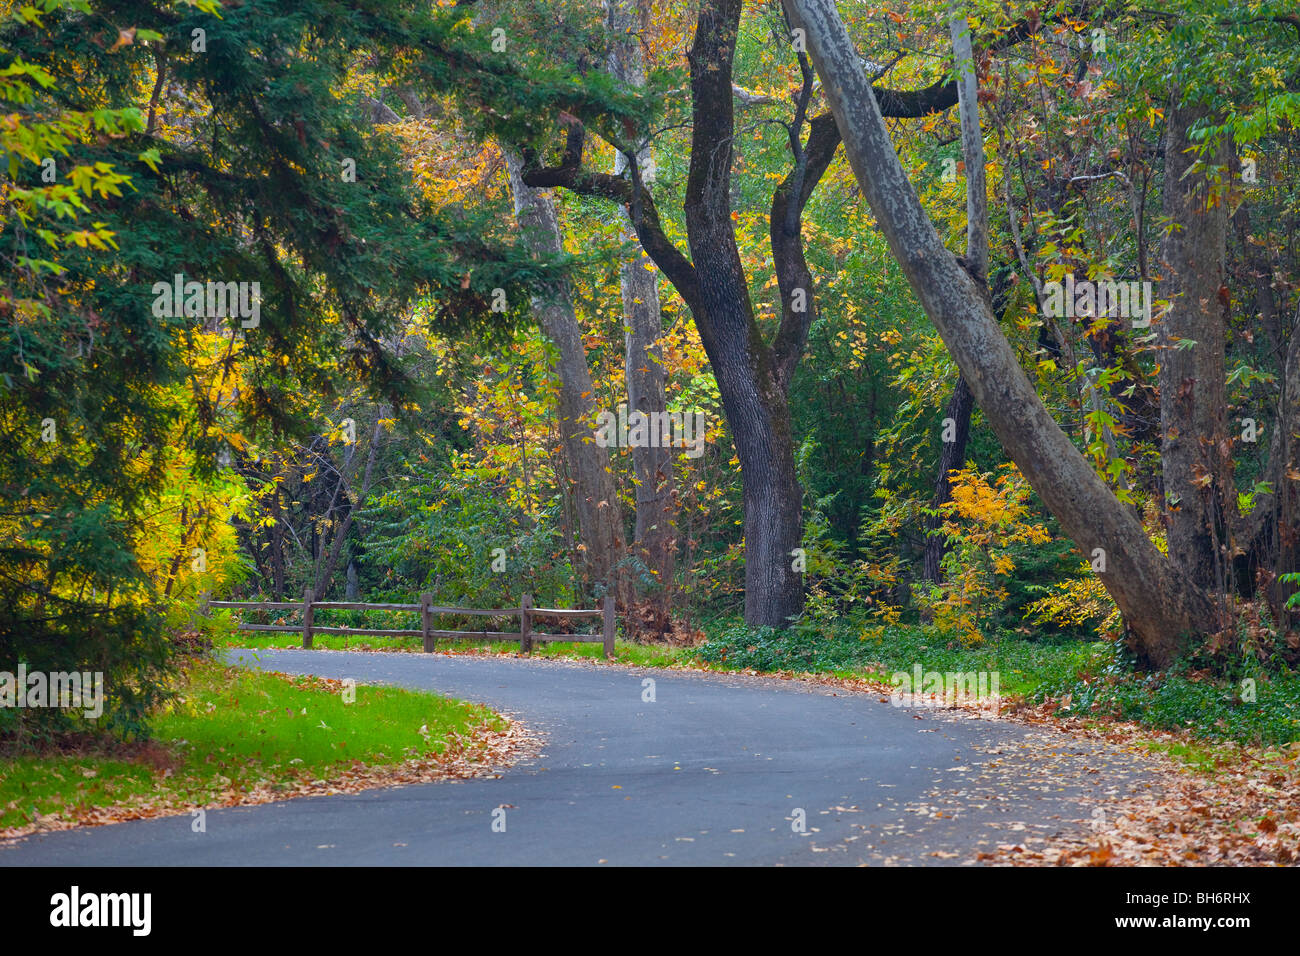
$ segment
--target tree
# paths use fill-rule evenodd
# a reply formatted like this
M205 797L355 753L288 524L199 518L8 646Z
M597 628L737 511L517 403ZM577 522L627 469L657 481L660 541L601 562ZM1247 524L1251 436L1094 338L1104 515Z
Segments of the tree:
M785 0L792 24L806 32L808 45L859 184L909 282L965 376L978 403L1006 451L1065 530L1086 554L1104 558L1103 582L1128 622L1139 657L1155 667L1167 666L1196 638L1218 631L1224 623L1206 594L1155 549L1130 509L1114 496L1048 413L997 324L985 286L966 271L944 247L898 161L875 95L832 0Z
M651 261L640 249L623 263L620 272L620 289L623 302L625 337L625 373L629 414L636 410L650 417L666 411L666 373L661 342L663 331L657 273ZM635 549L658 586L651 600L654 630L667 627L668 605L674 574L676 508L673 492L673 453L666 447L648 445L632 449L635 489ZM640 34L650 13L647 0L605 0L610 38L610 72L619 82L635 87L645 86L646 74ZM648 144L633 159L616 151L613 174L631 177L633 164L644 181L653 181L653 154ZM636 242L635 229L624 211L624 239Z
M1233 480L1231 443L1228 438L1225 358L1227 295L1225 268L1228 203L1224 189L1215 186L1228 164L1228 144L1223 136L1213 137L1208 153L1197 157L1192 130L1212 118L1208 109L1183 101L1184 90L1175 88L1166 118L1164 210L1171 223L1160 250L1164 270L1160 293L1170 304L1160 324L1161 455L1163 484L1168 516L1169 554L1190 582L1209 593L1226 594L1229 588L1231 531L1236 523L1236 493Z
M0 304L0 422L6 437L0 457L0 658L44 670L98 669L106 673L109 720L138 731L169 655L159 627L174 595L141 564L149 515L176 475L167 468L179 446L199 479L211 478L225 457L246 452L272 434L310 432L317 398L358 382L401 408L413 394L407 376L383 347L383 335L418 296L436 299L435 322L489 334L526 317L526 308L491 313L495 288L520 304L556 267L508 243L485 222L422 208L392 142L362 133L356 99L341 92L358 48L381 61L399 56L410 34L449 32L454 18L418 2L375 0L347 10L328 4L275 2L216 10L216 4L51 1L13 11L0 25L0 96L20 110L18 126L6 131L0 243L8 260ZM217 357L194 363L200 340L216 331L222 347ZM240 286L248 314L229 308L227 282ZM185 284L179 315L168 292L177 274ZM54 249L45 260L23 250ZM177 546L204 546L182 536Z
M595 418L595 393L583 343L583 337L567 283L562 279L533 298L533 307L539 326L558 349L555 370L559 380L558 429L576 500L578 532L582 547L574 566L581 567L589 585L598 583L606 588L615 588L616 567L623 554L625 543L619 503L609 465L609 452L596 442L592 424ZM558 257L564 248L554 202L544 192L523 183L521 158L511 150L506 156L517 218L527 241L540 256Z
M966 173L967 215L966 267L975 278L986 282L989 268L989 224L983 136L980 125L978 95L973 46L969 26L963 16L954 16L950 25L958 88L962 151ZM935 491L930 507L933 513L926 523L928 535L925 546L923 574L925 580L937 584L941 581L945 541L939 530L942 523L942 508L950 499L949 472L965 466L965 454L974 402L969 387L960 372L943 420L944 433Z
M759 326L737 244L730 186L735 137L734 57L742 7L740 0L714 0L701 4L690 54L691 146L683 210L690 256L685 255L665 233L654 195L632 165L631 180L583 168L587 111L566 109L566 142L560 165L545 166L536 152L523 178L534 186L561 186L583 194L615 200L627 208L643 248L670 281L691 311L718 383L740 464L744 496L746 623L783 628L802 608L803 584L792 555L802 539L802 493L796 472L788 401L790 385L816 314L816 289L805 258L801 224L806 204L836 154L840 135L830 114L808 118L815 77L804 53L797 52L802 80L787 129L793 163L773 193L769 217L771 250L781 297L780 323L769 338ZM956 84L942 81L915 92L880 91L892 116L913 117L943 109L956 102ZM603 135L617 145L626 139L605 125ZM624 155L634 155L638 148L627 145Z

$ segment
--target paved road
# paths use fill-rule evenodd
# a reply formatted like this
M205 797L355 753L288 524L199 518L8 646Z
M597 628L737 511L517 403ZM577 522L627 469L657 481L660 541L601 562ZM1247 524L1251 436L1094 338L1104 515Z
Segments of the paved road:
M547 738L542 754L493 779L427 784L208 811L205 834L191 833L189 815L48 833L0 847L0 866L29 865L692 865L959 864L998 844L1034 844L1056 833L1077 830L1123 795L1147 784L1138 757L1050 730L888 705L878 696L772 679L710 676L568 662L459 656L305 651L260 651L260 667L434 690L516 715ZM506 832L492 830L492 810L506 805ZM644 677L655 680L655 702L643 701ZM797 809L806 816L806 832L796 832ZM250 651L235 656L254 665Z

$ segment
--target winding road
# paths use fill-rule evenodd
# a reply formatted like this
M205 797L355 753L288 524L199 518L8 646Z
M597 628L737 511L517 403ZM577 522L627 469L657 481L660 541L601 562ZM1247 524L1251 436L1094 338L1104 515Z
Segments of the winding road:
M541 753L497 777L424 784L207 811L206 833L192 833L189 814L41 834L0 846L0 866L483 865L748 865L968 864L999 844L1039 845L1056 834L1080 831L1128 794L1151 785L1139 755L1054 730L953 712L893 707L878 694L855 693L806 682L643 669L569 661L442 655L283 650L231 653L234 660L272 670L424 689L482 703L519 719L546 738ZM492 828L497 807L505 807L505 832ZM642 680L654 680L651 702Z

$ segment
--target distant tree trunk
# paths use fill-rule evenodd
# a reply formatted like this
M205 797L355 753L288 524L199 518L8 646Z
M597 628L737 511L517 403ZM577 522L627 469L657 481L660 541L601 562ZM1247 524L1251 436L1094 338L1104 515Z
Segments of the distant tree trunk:
M651 414L666 411L665 373L661 343L663 332L657 273L651 261L638 246L637 254L621 266L621 290L624 312L625 342L625 373L629 409ZM676 508L673 493L673 451L664 447L635 447L631 451L636 481L635 494L636 508L635 549L660 586L651 599L657 626L666 626L674 572ZM639 33L648 12L646 0L606 0L607 22L611 38L610 71L619 81L636 86L645 85L645 71ZM640 178L648 184L653 181L653 158L647 146L634 157ZM629 156L616 151L613 175L631 177ZM638 239L628 214L624 209L622 235L627 242Z
M1287 610L1284 606L1288 598L1300 590L1300 585L1277 582L1278 574L1300 572L1300 306L1292 325L1282 381L1282 390L1275 427L1276 443L1270 446L1276 450L1276 467L1270 462L1270 475L1273 479L1272 522L1275 529L1276 549L1271 597L1275 620L1280 631L1294 627L1300 617L1300 609Z
M984 147L979 115L977 78L975 73L973 46L965 17L955 16L950 23L958 90L958 99L967 196L967 234L965 263L968 271L977 281L986 282L989 264L989 229ZM960 372L943 421L945 434L950 427L954 437L943 441L931 509L936 511L950 499L950 471L963 467L974 398ZM923 573L925 580L937 584L942 581L942 561L947 544L938 531L943 522L942 516L936 513L927 519Z
M1227 586L1229 530L1234 524L1236 494L1232 476L1231 446L1226 427L1225 310L1227 306L1225 264L1228 209L1227 196L1213 196L1214 184L1206 173L1195 170L1191 131L1196 121L1211 118L1207 110L1180 105L1176 93L1166 119L1164 212L1172 224L1160 247L1164 270L1160 296L1171 304L1159 327L1159 376L1162 434L1161 453L1170 558L1195 585L1211 593L1224 594ZM1226 141L1201 161L1226 165L1230 157Z
M945 248L902 169L869 81L832 0L784 0L793 25L803 29L856 178L896 259L962 372L987 420L1010 456L1066 532L1088 557L1099 550L1106 562L1101 578L1128 623L1135 651L1149 666L1168 667L1192 641L1219 630L1222 620L1208 596L1156 550L1133 513L1116 498L1049 414L997 323L987 293Z
M340 557L356 513L366 501L373 479L373 472L383 433L382 420L391 413L387 406L381 406L378 411L369 446L360 489L354 494L345 475L341 471L338 481L338 490L349 499L345 515L335 530L326 558L319 568L314 580L314 593L323 600L328 592ZM333 506L326 514L332 519Z
M556 371L559 382L559 425L561 441L576 493L576 509L581 555L576 568L586 579L588 586L598 583L614 588L614 571L624 544L622 521L606 449L596 444L593 428L595 413L594 388L588 367L582 335L567 285L558 285L535 299L532 305L540 327L557 347ZM520 177L521 159L507 150L507 162L517 218L526 240L539 255L557 254L564 249L554 203L543 191L526 186Z
M273 523L270 529L270 561L272 576L273 597L276 602L282 600L286 587L284 546L285 534L283 510L280 503L280 484L272 481L271 500L271 515Z
M974 406L974 397L963 376L959 373L956 385L945 411L945 429L949 419L953 422L953 438L942 443L937 478L930 508L936 511L951 498L950 471L964 467L971 417ZM936 514L926 518L925 527L927 533L924 556L924 579L938 585L943 579L942 560L947 549L945 539L937 532L943 521L941 515Z
M1281 573L1300 570L1300 307L1290 321L1284 317L1290 302L1279 302L1274 290L1274 279L1280 271L1271 254L1252 239L1249 205L1243 202L1232 217L1253 293L1253 314L1257 314L1278 367L1279 393L1271 434L1265 431L1269 446L1262 476L1273 492L1257 494L1255 508L1248 514L1239 514L1235 539L1242 553L1236 557L1237 585L1242 595L1253 595L1261 583L1280 631L1294 626L1300 611L1284 609L1287 598L1300 587L1275 580ZM1262 416L1248 411L1242 416L1253 418L1261 426ZM1230 436L1239 423L1229 422Z
M1282 632L1294 626L1300 612L1284 608L1287 598L1300 588L1277 580L1281 573L1300 571L1300 311L1299 307L1287 337L1280 378L1280 392L1263 479L1272 489L1272 494L1258 494L1254 511L1238 518L1238 541L1243 549L1243 570L1252 577L1260 576L1275 621Z
M984 145L979 113L977 77L975 71L973 46L968 24L964 16L956 16L950 23L957 81L962 150L965 170L967 210L966 251L965 261L967 270L977 281L986 282L989 265L989 228Z

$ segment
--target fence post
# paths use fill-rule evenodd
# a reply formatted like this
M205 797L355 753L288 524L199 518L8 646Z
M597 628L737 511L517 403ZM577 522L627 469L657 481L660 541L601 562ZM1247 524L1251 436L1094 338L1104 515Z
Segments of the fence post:
M530 595L524 594L521 599L520 618L521 616L520 653L530 653L532 648L531 627L532 623L531 616L532 601Z
M303 649L311 649L313 644L312 633L312 628L314 613L313 603L314 599L314 589L308 588L304 591L303 606Z
M431 613L430 608L433 596L431 593L422 593L420 597L421 609L421 625L423 649L425 653L434 651L434 643L431 634Z
M613 594L606 594L603 605L603 646L605 659L613 659L614 655L615 635L615 603Z

